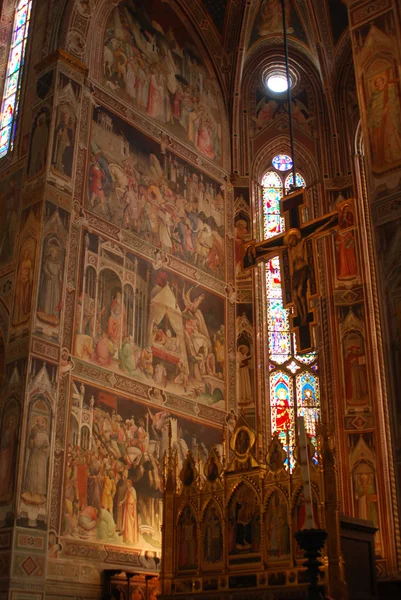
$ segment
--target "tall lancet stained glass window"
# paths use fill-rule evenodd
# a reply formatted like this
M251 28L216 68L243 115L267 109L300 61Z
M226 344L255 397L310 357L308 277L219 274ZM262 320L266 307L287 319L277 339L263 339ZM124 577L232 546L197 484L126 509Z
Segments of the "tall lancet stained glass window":
M30 20L32 0L20 0L16 8L8 58L8 62L4 86L1 108L0 137L0 158L4 157L13 148L15 137L21 88L22 75Z
M266 298L268 349L271 428L272 433L278 432L281 441L289 456L289 468L294 464L293 453L295 441L295 416L304 416L306 429L312 440L316 444L316 428L320 413L320 401L317 356L315 352L301 355L297 353L295 337L290 331L289 310L284 308L282 295L280 261L278 256L268 261L265 268L266 284ZM262 181L263 193L263 223L264 239L283 233L286 224L280 214L280 200L293 181L293 174L284 173L274 168L266 173ZM305 181L300 174L296 172L296 181L298 186L305 186Z

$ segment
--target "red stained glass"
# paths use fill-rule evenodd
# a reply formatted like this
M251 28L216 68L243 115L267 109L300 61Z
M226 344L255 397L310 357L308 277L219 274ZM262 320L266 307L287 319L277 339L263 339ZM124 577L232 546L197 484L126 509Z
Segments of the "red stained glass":
M20 97L22 69L24 62L24 58L29 27L32 0L20 0L15 13L13 31L9 52L8 64L1 107L0 132L0 158L4 156L13 148L16 129L16 117L18 113L18 105Z

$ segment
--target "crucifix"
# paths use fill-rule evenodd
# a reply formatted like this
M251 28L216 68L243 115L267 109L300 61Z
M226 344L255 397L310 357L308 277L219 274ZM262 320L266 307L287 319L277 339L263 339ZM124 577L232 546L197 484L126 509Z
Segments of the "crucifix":
M253 240L244 245L244 252L243 265L244 270L251 269L259 262L268 260L279 254L284 307L292 309L290 316L291 330L295 333L297 350L300 354L313 350L312 333L311 329L315 324L314 310L309 307L311 299L318 296L318 280L316 276L315 255L315 244L317 239L335 229L339 223L339 209L304 224L301 217L305 203L304 198L304 190L297 190L283 197L281 201L281 215L285 218L286 232L257 243Z

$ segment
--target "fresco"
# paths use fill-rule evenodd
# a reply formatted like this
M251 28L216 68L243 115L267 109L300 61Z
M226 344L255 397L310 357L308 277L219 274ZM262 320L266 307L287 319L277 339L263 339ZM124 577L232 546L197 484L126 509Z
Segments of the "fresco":
M57 106L54 131L53 135L50 178L62 186L68 186L72 177L75 140L77 119L79 112L79 100L80 88L76 83L60 73L58 87Z
M206 272L222 279L224 275L224 197L219 184L180 159L169 151L165 142L161 145L151 140L102 108L95 108L93 117L90 161L88 171L87 207L97 214L154 245L196 266Z
M52 435L54 414L53 410L55 399L57 375L57 367L36 359L32 359L29 376L27 424L23 439L25 443L22 484L20 492L18 523L23 526L45 528L48 520L48 508L50 473L50 458L52 454Z
M17 227L17 222L19 206L20 192L20 183L22 179L22 169L6 177L2 180L0 196L0 268L12 260L14 253L14 246Z
M63 535L84 540L128 546L143 551L158 551L161 547L161 541L163 457L169 446L168 431L171 423L173 451L177 453L179 471L189 450L205 465L208 453L212 446L221 444L222 431L159 409L74 381L72 387L68 458L65 479L65 503Z
M41 205L38 203L22 212L20 223L20 242L19 255L17 263L17 272L15 284L13 323L15 328L25 327L31 316L31 308L34 289L34 276L40 226Z
M335 237L336 261L336 271L338 280L344 280L355 279L358 273L357 261L355 245L356 245L354 224L355 226L355 220L351 204L345 203L341 210L339 220L339 230Z
M58 339L60 321L63 303L63 289L65 256L69 227L69 214L65 211L48 202L45 207L43 231L44 235L37 307L36 316L37 316L36 327L37 332L54 339Z
M30 143L27 172L28 178L33 178L43 173L45 167L48 143L49 139L50 117L50 112L48 106L42 106L37 112L33 119Z
M396 47L397 35L393 18L391 14L386 14L355 31L356 45L358 49L357 58L358 65L361 73L362 87L366 112L366 119L369 136L372 165L375 172L380 172L398 164L401 160L401 119L400 86L398 75L398 64L394 52Z
M352 472L352 482L354 502L354 515L358 518L372 521L374 526L379 529L375 534L375 554L380 556L382 549L380 527L380 514L379 499L377 491L376 460L376 451L373 431L360 434L351 434L349 437L350 457L350 461Z
M160 266L159 258L152 262L142 259L131 253L124 253L113 244L103 241L95 235L86 233L84 237L85 249L81 292L78 302L78 315L76 323L75 356L112 370L125 373L129 376L165 391L177 394L221 409L225 408L224 394L225 330L224 300Z
M264 89L256 91L256 104L255 115L253 119L256 131L262 130L273 122L278 118L283 115L287 118L288 111L287 106L287 102L276 97L270 96ZM313 135L313 124L314 118L309 109L309 103L306 90L296 95L292 102L292 115L294 125L300 129L304 134Z
M239 278L249 277L249 273L243 274L242 270L243 244L251 239L251 226L250 209L249 188L245 187L237 187L234 192L235 196L234 205L235 215L234 219L235 235L235 269L236 277Z
M246 413L248 419L251 419L255 412L254 372L255 359L254 344L253 338L254 334L252 304L237 304L236 330L237 334L236 370L237 400L237 409Z
M353 410L361 410L369 405L368 372L368 368L366 355L365 328L363 313L361 305L356 305L352 307L340 307L340 328L342 339L343 363L345 390L345 396L348 409Z
M250 40L250 46L261 37L272 35L278 35L282 34L283 28L282 5L281 0L262 0L259 11L256 16ZM305 43L307 43L306 35L296 10L294 6L287 2L286 13L287 32L290 36L295 37Z
M115 93L186 142L190 142L197 150L211 160L221 162L221 121L214 86L196 47L177 17L168 4L159 0L132 0L121 4L112 11L106 26L103 53L103 83Z
M248 556L249 554L260 553L260 548L261 535L260 526L260 511L259 502L254 490L245 484L241 484L234 493L230 501L228 511L228 534L229 556L242 555Z

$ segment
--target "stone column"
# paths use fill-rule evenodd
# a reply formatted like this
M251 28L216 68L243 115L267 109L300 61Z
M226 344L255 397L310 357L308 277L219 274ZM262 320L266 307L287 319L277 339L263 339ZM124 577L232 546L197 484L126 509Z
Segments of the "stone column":
M374 411L377 427L375 436L376 452L372 454L370 463L378 462L376 471L380 480L376 486L381 518L382 559L377 562L379 577L390 577L401 571L401 547L399 525L400 476L398 476L398 507L394 473L400 473L401 427L401 314L400 310L401 286L401 273L399 259L401 248L401 137L400 36L401 26L398 1L394 0L375 2L357 0L349 3L349 18L361 121L361 134L355 157L356 177L359 197L364 198L367 230L364 246L375 247L378 269L377 281L372 269L371 279L370 324L372 331L372 348L377 358L375 377L378 388ZM369 462L365 446L357 451L363 453L365 462ZM382 318L372 316L380 305ZM371 224L374 230L376 239L371 239ZM356 492L356 501L362 497Z
M76 274L76 256L68 256L68 249L79 247L72 217L74 192L82 194L82 170L74 166L83 156L77 151L85 69L84 65L59 50L35 66L36 81L27 83L26 96L29 100L20 107L22 130L21 142L11 159L14 163L4 175L8 191L21 200L15 216L18 226L10 280L8 328L6 350L6 367L1 406L1 437L6 441L1 458L3 468L10 473L8 485L2 479L0 495L0 590L4 597L41 599L45 597L48 557L57 554L62 512L62 490L69 383L74 278ZM30 122L30 132L24 133Z

